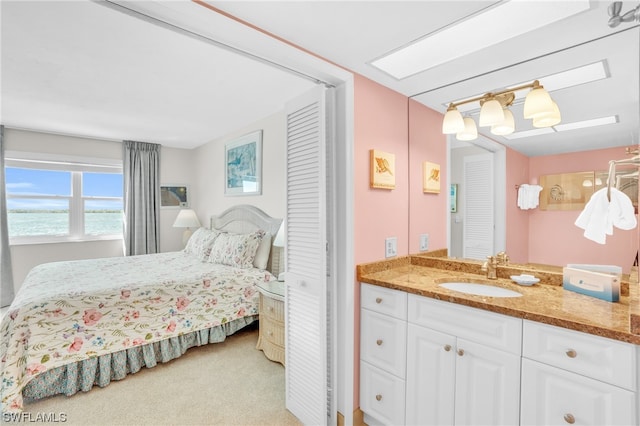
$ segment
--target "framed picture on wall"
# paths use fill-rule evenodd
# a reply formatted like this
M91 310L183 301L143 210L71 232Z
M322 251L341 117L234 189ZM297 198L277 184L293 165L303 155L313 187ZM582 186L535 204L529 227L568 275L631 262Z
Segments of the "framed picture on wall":
M184 208L189 207L189 191L187 185L179 185L163 184L160 189L161 203L161 208Z
M235 196L236 195L260 195L262 191L262 129L243 136L227 143L225 146L225 195Z
M438 164L425 161L423 164L423 193L440 193L440 165Z
M370 152L370 188L391 189L395 189L395 156L394 154L372 149Z

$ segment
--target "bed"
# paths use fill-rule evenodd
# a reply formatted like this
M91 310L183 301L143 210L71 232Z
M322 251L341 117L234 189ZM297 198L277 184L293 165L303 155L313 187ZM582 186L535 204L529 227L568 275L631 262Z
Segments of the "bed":
M257 283L274 280L280 271L279 249L270 243L280 227L281 221L252 206L242 205L234 207L211 219L210 227L197 229L182 251L158 254L49 263L37 266L29 273L0 325L0 364L2 413L21 411L24 403L57 394L72 395L81 390L88 391L95 385L102 387L138 371L180 357L191 347L224 341L226 337L259 319Z

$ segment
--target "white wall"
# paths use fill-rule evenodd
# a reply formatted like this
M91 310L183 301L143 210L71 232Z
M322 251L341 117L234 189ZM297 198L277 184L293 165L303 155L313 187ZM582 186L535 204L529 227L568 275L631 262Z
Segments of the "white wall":
M210 216L218 214L230 207L239 204L251 204L263 210L272 217L283 218L286 212L285 178L286 142L285 113L282 111L226 136L208 143L195 149L195 174L194 185L192 189L194 196L192 205L196 212L202 224L208 223ZM263 188L262 195L252 196L224 196L225 181L225 143L232 141L236 138L260 129L263 129L263 137L262 176Z

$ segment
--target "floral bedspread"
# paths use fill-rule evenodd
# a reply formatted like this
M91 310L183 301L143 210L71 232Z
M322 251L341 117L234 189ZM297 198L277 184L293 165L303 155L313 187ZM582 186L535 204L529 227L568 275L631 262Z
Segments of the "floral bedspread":
M241 317L258 314L258 296L256 283L275 279L268 271L254 269L242 269L201 261L193 255L182 251L160 254L49 263L37 266L30 272L3 320L0 329L0 376L2 380L0 391L3 412L22 410L22 389L35 376L50 369L63 365L219 325Z

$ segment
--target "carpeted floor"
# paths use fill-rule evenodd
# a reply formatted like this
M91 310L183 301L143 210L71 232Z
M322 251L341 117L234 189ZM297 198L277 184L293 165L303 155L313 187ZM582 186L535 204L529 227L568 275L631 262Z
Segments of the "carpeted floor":
M299 421L285 408L285 385L284 366L268 360L261 351L255 349L258 336L257 327L250 327L227 338L225 342L190 349L180 358L134 374L121 381L112 382L105 388L94 387L90 392L77 394L71 397L56 396L29 404L24 409L32 419L51 413L63 413L67 424L76 425L300 425Z

